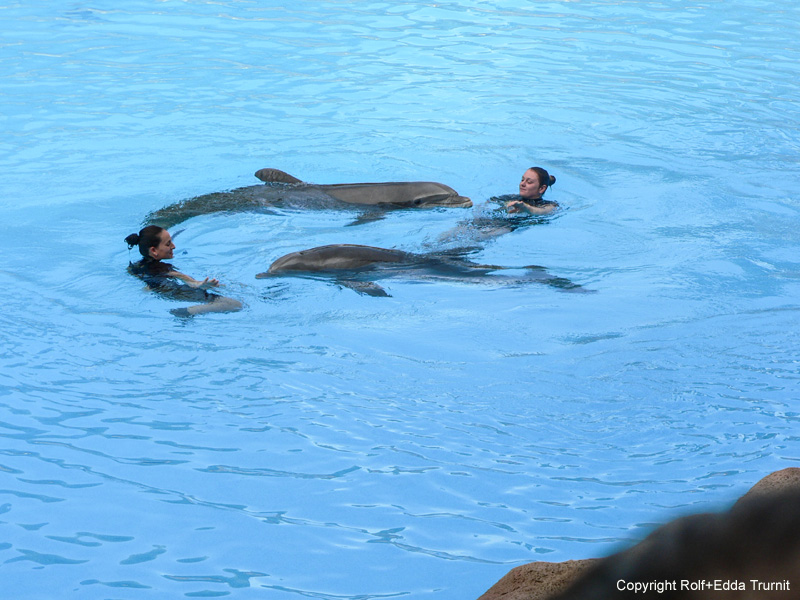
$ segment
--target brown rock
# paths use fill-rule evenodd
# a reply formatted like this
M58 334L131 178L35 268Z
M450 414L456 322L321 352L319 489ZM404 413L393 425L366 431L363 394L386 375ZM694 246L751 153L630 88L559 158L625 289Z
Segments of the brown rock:
M790 467L771 473L760 480L743 496L739 500L737 504L751 498L765 494L779 492L794 489L800 489L800 468L794 467Z
M598 561L598 559L584 559L556 563L546 562L536 562L523 565L514 568L478 599L480 600L543 600L566 589L571 583L589 567Z
M800 597L800 489L790 489L754 496L737 504L728 512L690 515L673 521L655 531L643 541L630 549L607 557L590 569L567 590L552 600L598 600L610 598L641 598L643 593L627 585L674 582L660 591L655 589L643 596L668 600L698 600L706 598L717 600L793 600Z
M673 521L658 529L636 546L603 559L588 559L558 563L536 562L514 568L478 600L597 600L621 597L689 600L699 598L750 600L787 600L800 598L800 468L793 467L774 472L757 482L728 512L690 515ZM619 580L626 582L677 582L676 589L656 591L646 594L622 591L617 588ZM682 580L693 582L721 580L738 589L681 589ZM753 579L773 589L759 589Z

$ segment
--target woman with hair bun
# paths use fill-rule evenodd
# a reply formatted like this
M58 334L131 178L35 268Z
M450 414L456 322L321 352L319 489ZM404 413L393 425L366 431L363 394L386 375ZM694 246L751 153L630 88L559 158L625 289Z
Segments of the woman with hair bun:
M540 167L530 167L523 175L519 187L519 198L508 200L504 205L508 213L518 213L522 212L534 215L546 215L555 211L558 206L558 202L546 201L542 197L546 190L555 183L556 178Z
M457 226L441 235L438 240L441 243L457 243L462 246L470 246L529 226L547 221L546 217L554 212L559 206L558 202L544 200L542 196L557 179L541 167L532 167L524 172L519 187L519 194L506 194L489 198L486 204L477 207L471 220L461 221Z
M231 312L240 310L243 306L239 301L215 294L209 293L208 289L220 286L218 279L205 278L202 282L178 271L169 263L161 262L165 259L172 259L175 246L168 231L160 227L152 225L126 237L125 241L130 249L137 245L142 258L139 262L129 264L128 271L144 281L148 288L173 300L196 301L202 303L185 308L170 310L173 315L184 317L211 312Z

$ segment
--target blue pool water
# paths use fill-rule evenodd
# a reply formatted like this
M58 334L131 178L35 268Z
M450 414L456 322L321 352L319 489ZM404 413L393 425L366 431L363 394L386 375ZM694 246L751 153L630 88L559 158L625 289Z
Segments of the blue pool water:
M724 508L765 474L800 461L797 400L800 375L800 223L799 6L790 0L541 1L383 2L218 0L30 1L0 4L2 222L0 278L6 292L0 364L0 576L5 596L22 599L299 598L476 598L516 564L599 556L614 551L679 514ZM253 171L274 166L316 183L400 180L440 180L476 201L476 210L407 211L351 228L352 213L285 211L198 216L182 225L174 265L195 277L218 276L246 310L182 321L167 312L180 305L147 293L124 269L131 257L122 241L150 211L191 196L257 183ZM286 252L328 243L361 243L421 252L441 247L493 195L513 192L524 168L543 165L559 179L548 195L564 207L553 219L483 243L477 261L508 266L541 265L596 292L572 295L547 286L387 280L390 298L368 298L326 282L300 279L257 280L253 277Z

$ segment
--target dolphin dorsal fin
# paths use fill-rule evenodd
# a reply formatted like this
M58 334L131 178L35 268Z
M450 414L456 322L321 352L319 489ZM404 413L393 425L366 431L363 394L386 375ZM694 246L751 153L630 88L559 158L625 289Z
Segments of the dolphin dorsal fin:
M272 168L264 168L257 171L254 175L259 179L267 183L288 183L293 184L302 183L301 180L281 170Z

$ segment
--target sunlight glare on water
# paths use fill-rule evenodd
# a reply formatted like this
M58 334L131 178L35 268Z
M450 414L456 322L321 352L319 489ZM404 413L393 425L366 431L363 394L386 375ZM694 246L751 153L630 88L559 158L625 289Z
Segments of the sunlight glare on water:
M3 190L0 280L11 298L0 315L4 341L0 369L0 577L9 598L32 599L74 594L89 598L233 597L237 598L477 598L514 566L538 560L555 561L601 556L635 541L674 516L726 507L768 472L798 464L798 327L800 280L797 189L800 142L797 121L800 8L788 0L706 1L398 2L299 1L286 6L252 0L138 0L54 3L35 0L0 4ZM199 215L174 228L177 268L196 277L218 277L245 310L181 320L167 312L180 304L147 292L124 268L138 256L121 241L152 211L190 197L259 183L251 173L271 166L316 183L437 180L474 199L475 209L405 210L353 226L357 213L284 209ZM332 243L366 244L422 253L476 244L475 262L515 268L479 279L396 278L379 281L391 297L368 297L326 280L293 278L254 279L284 253ZM476 238L469 224L490 197L514 192L521 173L536 163L558 177L546 196L562 205L557 215L491 240ZM530 264L582 286L577 294L521 278Z

